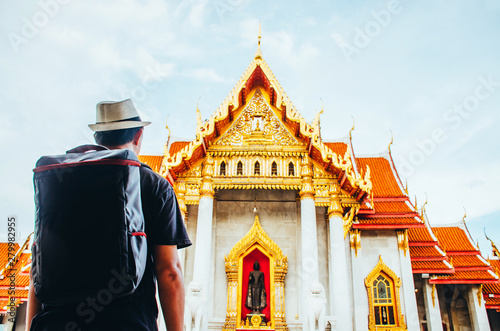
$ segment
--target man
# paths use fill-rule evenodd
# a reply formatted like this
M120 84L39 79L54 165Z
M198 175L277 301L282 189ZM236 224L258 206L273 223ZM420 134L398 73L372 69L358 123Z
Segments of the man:
M148 246L148 258L143 279L134 293L123 298L115 299L106 305L101 305L92 299L78 305L48 305L39 303L34 294L33 284L31 282L28 301L27 328L33 330L148 330L157 330L158 310L156 300L155 278L157 280L159 296L166 326L168 331L183 331L184 299L184 288L182 272L177 250L191 245L173 189L166 179L153 172L147 165L141 164L140 170L141 184L141 196ZM97 105L96 123L88 126L95 132L94 137L97 143L109 149L129 149L138 155L141 148L144 127L150 124L141 120L131 100L129 99L119 102L102 102ZM64 274L64 265L60 271Z

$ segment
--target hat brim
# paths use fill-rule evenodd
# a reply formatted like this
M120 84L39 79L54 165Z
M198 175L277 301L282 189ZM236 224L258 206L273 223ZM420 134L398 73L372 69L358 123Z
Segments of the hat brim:
M102 123L94 124L90 124L88 125L91 130L95 132L111 131L116 130L135 128L148 126L152 123L148 121L119 121L121 122Z

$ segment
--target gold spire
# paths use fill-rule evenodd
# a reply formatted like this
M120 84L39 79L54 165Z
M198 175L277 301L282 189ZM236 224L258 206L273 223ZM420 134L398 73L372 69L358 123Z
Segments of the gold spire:
M200 111L198 107L199 103L199 101L201 97L199 97L197 103L196 113L197 117L197 127L201 127L203 125L201 112Z
M261 42L261 22L259 22L259 26L258 41L258 47L254 58L257 59L262 59L262 54L260 46Z

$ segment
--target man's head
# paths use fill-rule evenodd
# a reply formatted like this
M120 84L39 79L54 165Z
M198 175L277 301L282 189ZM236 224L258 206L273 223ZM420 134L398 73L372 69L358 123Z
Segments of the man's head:
M96 124L90 124L89 127L95 132L94 137L97 144L105 146L112 149L123 148L128 148L139 154L142 142L143 127L148 125L152 122L145 122L141 120L130 98L119 102L111 102L107 101L98 103L96 107Z
M255 271L259 271L260 269L260 265L258 261L255 261L253 267L253 268Z
M144 130L143 127L135 128L116 130L94 132L94 138L97 144L107 147L111 149L122 148L129 148L133 150L136 154L139 154L142 143L142 135Z

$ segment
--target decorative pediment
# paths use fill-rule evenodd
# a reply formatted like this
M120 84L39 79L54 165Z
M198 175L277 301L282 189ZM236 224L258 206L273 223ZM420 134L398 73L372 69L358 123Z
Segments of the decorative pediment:
M257 145L294 146L305 145L290 134L283 124L276 116L267 102L259 87L254 93L252 98L231 127L213 144L217 146L234 146Z
M261 226L259 220L258 215L256 215L254 223L252 227L248 232L232 249L229 254L225 257L226 267L228 263L238 262L238 258L248 250L253 244L257 243L261 245L266 251L270 252L274 259L281 261L286 264L287 262L287 257L283 255L282 251L278 245L274 242L264 230Z

